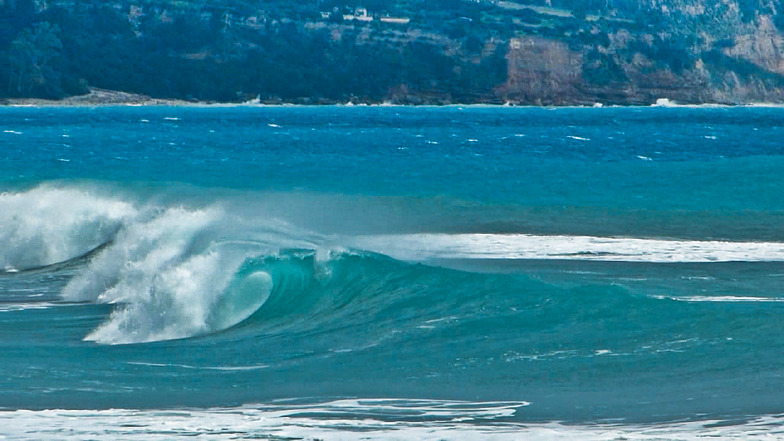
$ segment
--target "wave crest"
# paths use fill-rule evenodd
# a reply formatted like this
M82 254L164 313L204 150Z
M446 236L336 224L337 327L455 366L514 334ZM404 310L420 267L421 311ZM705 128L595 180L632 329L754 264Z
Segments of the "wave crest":
M111 245L97 255L83 272L72 279L64 289L63 296L69 300L98 302L119 305L106 321L87 336L86 340L107 344L139 343L184 338L218 331L232 326L244 320L263 304L272 289L271 277L262 271L243 271L243 263L251 257L272 251L275 247L262 241L232 241L230 226L238 224L221 209L213 207L196 210L173 208L161 211L143 221L139 220L121 230Z
M66 189L41 186L25 192L0 194L0 244L0 270L11 271L27 270L63 262L85 255L109 241L126 220L136 215L136 210L132 204L119 200L101 197L73 188Z
M309 329L353 326L368 329L389 319L399 320L401 310L411 310L416 320L409 329L431 329L464 314L464 308L480 307L487 286L497 286L500 292L523 292L527 294L517 299L523 307L535 308L542 296L567 311L587 311L604 306L609 298L635 305L628 294L600 288L598 297L579 295L521 277L475 276L396 261L425 262L441 259L572 259L652 263L667 262L784 261L784 244L771 242L754 243L575 236L536 236L524 234L416 234L324 237L297 229L269 215L269 205L244 203L240 211L226 199L222 204L162 205L135 203L75 189L40 187L27 192L0 194L0 261L7 271L32 268L70 260L92 251L89 260L78 261L77 271L60 293L65 300L117 305L107 319L85 338L103 344L125 344L177 339L219 332L252 318L239 334L289 331L304 332ZM389 337L388 328L380 326L377 334L367 341L348 344L345 351ZM333 253L335 242L362 251Z

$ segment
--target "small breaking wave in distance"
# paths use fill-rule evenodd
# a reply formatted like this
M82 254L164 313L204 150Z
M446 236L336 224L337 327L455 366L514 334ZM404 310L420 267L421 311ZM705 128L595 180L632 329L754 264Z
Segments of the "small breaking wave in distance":
M767 262L784 261L784 242L748 242L710 241L616 237L569 236L562 235L544 236L524 234L408 234L404 235L382 235L351 238L350 243L357 247L382 253L402 260L421 261L431 259L522 259L587 260L630 262L674 263L683 262Z

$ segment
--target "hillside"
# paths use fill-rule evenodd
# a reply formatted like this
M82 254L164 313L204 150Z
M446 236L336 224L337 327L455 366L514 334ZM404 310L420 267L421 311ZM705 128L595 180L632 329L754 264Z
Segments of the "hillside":
M0 64L0 99L27 97L57 99L86 93L92 88L116 90L163 99L233 102L253 100L270 103L290 102L308 104L351 102L420 104L475 103L556 105L577 104L651 104L661 97L685 103L713 102L735 104L784 101L784 6L777 0L318 0L306 1L184 0L0 0L0 56L8 62Z

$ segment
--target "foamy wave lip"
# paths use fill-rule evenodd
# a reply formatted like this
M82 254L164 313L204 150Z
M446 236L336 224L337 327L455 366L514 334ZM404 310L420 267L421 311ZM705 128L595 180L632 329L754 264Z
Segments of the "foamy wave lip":
M42 186L25 192L13 193L2 193L0 197L0 269L8 272L36 268L70 260L90 252L110 240L125 221L136 214L135 208L127 202L97 196L78 189Z
M145 221L139 219L119 231L113 243L99 254L90 264L87 270L72 280L65 288L63 296L69 300L84 301L101 301L107 303L115 303L127 300L126 292L123 288L124 283L131 284L138 281L156 277L161 269L180 263L188 252L196 235L210 224L218 216L218 212L200 211L189 211L182 208L174 208L155 215Z
M109 303L121 302L125 304L115 311L106 322L87 336L85 340L108 344L140 343L184 338L209 332L213 330L208 320L219 296L227 287L233 273L239 266L239 262L225 262L217 252L193 257L180 264L160 269L157 275L145 274L141 277L150 277L146 280L136 280L133 274L122 274L120 283L103 294L104 298L119 298ZM229 326L241 320L243 317L230 322L220 322L225 326ZM226 272L214 270L217 268L225 268Z
M363 236L347 239L351 246L388 255L401 260L418 261L453 258L468 259L529 259L584 260L669 263L682 262L784 261L784 243L774 242L742 242L675 240L578 236L542 236L522 234L412 234L398 235Z
M85 340L106 344L142 343L191 337L227 329L248 318L266 301L272 290L273 282L271 276L261 269L244 268L243 264L255 257L273 255L286 246L303 247L308 243L300 232L292 231L288 225L279 221L259 219L245 220L233 217L220 207L214 206L202 209L146 207L116 233L111 243L91 258L90 263L65 286L61 294L66 300L95 302L118 305L105 322L87 336Z
M154 214L147 220L138 219L120 231L111 245L99 253L82 273L72 279L64 289L63 296L69 300L92 301L120 305L105 322L87 336L86 340L107 344L139 343L183 338L227 328L245 319L263 303L271 290L271 280L267 274L255 273L232 285L235 275L248 255L247 247L222 245L213 231L222 223L225 214L217 208L190 210L182 208L170 208Z

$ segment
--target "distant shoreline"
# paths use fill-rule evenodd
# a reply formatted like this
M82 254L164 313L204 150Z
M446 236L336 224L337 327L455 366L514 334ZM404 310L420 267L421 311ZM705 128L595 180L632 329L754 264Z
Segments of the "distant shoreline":
M88 94L68 97L60 100L33 98L13 98L0 100L0 105L8 107L83 107L106 106L168 106L209 104L207 103L195 103L179 100L153 98L145 95L131 93L111 90L92 88Z
M784 103L741 103L737 104L717 103L696 103L682 104L665 98L659 99L655 102L647 105L593 103L595 104L546 105L479 103L433 103L411 104L354 102L304 103L277 101L223 102L199 101L190 101L174 99L156 98L145 95L120 91L92 88L88 94L68 97L60 100L33 98L18 98L0 99L0 107L97 107L124 106L133 107L164 106L201 107L225 107L246 106L269 107L317 107L321 106L372 107L424 107L431 106L436 107L465 106L477 107L560 108L589 108L656 107L691 108L717 108L756 107L777 108L784 107Z

